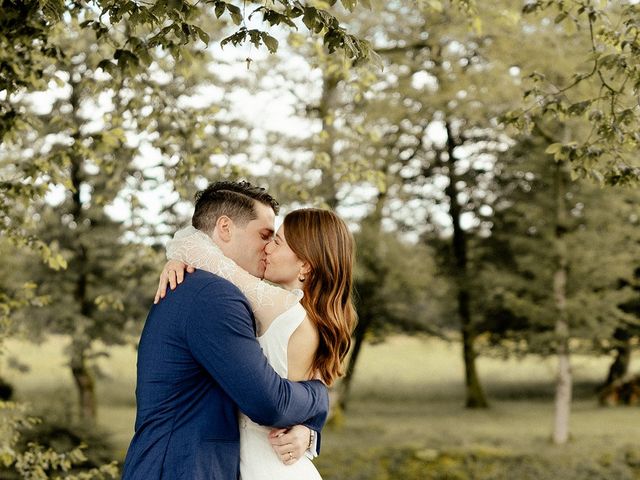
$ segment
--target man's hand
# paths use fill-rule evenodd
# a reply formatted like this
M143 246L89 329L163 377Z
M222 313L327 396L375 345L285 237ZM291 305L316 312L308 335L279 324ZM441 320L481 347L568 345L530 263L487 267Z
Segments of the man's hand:
M175 260L169 260L166 264L160 276L158 288L154 300L154 304L158 303L160 299L165 297L167 285L168 283L172 291L179 284L183 282L185 269L188 273L192 273L195 271L194 267L186 265L182 262Z
M311 433L309 428L301 425L297 425L288 429L272 429L269 435L269 440L274 450L285 465L290 465L296 463L305 453L309 446Z

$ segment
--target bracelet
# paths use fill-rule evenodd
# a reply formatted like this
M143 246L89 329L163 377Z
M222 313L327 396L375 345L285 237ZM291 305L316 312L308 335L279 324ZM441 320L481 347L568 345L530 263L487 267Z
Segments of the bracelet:
M310 429L310 433L309 442L307 449L310 450L314 442L316 436L316 432L312 429Z

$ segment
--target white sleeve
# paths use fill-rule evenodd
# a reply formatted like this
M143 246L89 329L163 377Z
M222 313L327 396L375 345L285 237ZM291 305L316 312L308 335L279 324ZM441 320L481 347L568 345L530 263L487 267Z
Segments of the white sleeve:
M273 320L299 302L300 296L295 293L276 286L271 285L252 275L240 267L232 260L224 255L220 249L207 234L191 226L178 231L167 245L167 258L181 261L196 268L208 271L228 280L238 287L249 301L259 327L259 331L265 331Z
M317 433L316 433L309 448L305 451L305 455L310 459L312 460L317 457L318 457L317 448Z

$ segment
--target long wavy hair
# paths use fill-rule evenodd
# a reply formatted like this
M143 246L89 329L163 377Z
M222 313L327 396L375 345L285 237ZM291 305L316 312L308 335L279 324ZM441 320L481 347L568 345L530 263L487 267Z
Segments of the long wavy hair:
M284 231L287 243L295 254L310 265L310 270L303 283L304 298L300 301L319 333L319 344L311 369L319 372L324 382L329 385L344 374L343 363L351 344L351 336L357 320L356 312L352 300L354 252L354 240L345 222L332 211L312 208L294 210L284 217Z

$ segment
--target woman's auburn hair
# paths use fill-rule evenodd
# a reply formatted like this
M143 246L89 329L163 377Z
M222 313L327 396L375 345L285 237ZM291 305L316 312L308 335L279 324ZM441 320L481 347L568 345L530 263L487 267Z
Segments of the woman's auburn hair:
M345 222L332 211L313 208L293 210L284 219L285 236L287 243L298 258L309 264L310 270L303 283L304 294L301 303L319 333L319 343L311 369L318 372L325 383L330 386L336 379L344 374L343 362L351 346L351 338L357 319L356 311L352 300L354 252L354 240Z

